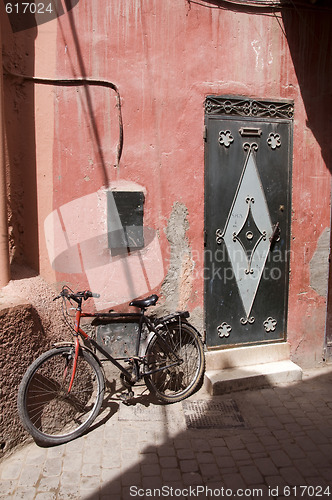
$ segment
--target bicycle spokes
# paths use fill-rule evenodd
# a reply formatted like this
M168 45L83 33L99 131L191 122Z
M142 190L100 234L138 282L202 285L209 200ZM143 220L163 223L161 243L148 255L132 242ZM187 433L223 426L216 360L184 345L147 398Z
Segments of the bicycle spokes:
M78 359L74 383L69 393L68 389L72 373L73 357L69 347L51 350L38 362L26 383L24 395L24 417L30 430L31 426L41 439L50 440L50 436L57 437L70 435L86 424L98 408L103 391L103 379L97 366L91 355L82 352Z
M202 345L195 331L186 324L178 324L174 322L163 326L158 331L159 335L153 338L148 348L147 353L146 373L147 375L146 381L153 389L161 399L170 402L180 400L189 395L198 384L204 369L204 362Z

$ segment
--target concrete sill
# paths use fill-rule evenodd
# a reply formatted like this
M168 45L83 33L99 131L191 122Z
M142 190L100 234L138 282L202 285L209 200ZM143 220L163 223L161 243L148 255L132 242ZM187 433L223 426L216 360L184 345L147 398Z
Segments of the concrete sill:
M208 370L205 372L204 385L209 394L214 395L219 395L236 391L273 386L280 384L291 383L302 380L302 369L290 360L283 360L274 362L243 366L243 367L228 368L221 370Z

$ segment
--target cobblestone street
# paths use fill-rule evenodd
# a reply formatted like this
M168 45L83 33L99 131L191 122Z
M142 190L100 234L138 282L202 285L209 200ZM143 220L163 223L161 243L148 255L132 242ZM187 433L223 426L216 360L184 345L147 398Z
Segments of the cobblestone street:
M136 404L127 406L114 399L106 400L99 420L86 435L67 444L51 448L41 448L30 442L0 463L1 485L1 498L50 500L55 499L82 499L86 500L144 498L244 498L329 498L332 493L332 365L304 372L302 382L257 390L238 392L212 398L202 389L185 402L167 406L152 403L150 396L139 387L136 392Z

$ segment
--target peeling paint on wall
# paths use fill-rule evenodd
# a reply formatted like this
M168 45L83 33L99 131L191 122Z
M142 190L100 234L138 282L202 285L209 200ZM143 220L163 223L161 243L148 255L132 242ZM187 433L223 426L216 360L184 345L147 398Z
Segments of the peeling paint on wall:
M328 262L330 250L330 228L325 228L318 241L316 250L310 262L310 286L315 290L318 295L325 297L327 296L328 284L328 280L329 262Z
M165 302L164 307L168 310L173 310L186 309L192 291L193 283L193 273L194 263L192 257L192 253L186 233L189 228L188 215L188 210L183 203L177 202L173 204L172 210L165 232L170 246L168 259L168 271L165 279L162 285L162 293L165 298Z

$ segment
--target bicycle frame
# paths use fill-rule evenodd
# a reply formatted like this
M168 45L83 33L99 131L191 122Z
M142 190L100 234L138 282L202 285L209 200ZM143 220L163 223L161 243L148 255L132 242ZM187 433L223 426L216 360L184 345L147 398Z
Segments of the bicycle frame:
M87 290L75 292L68 286L64 285L59 295L52 300L62 299L62 311L65 321L75 340L55 343L54 347L41 354L27 369L19 386L17 400L19 416L25 428L40 445L45 446L65 443L83 434L92 424L101 410L106 392L110 398L115 394L118 399L126 403L136 397L134 386L137 381L162 403L177 403L190 396L200 387L205 368L204 347L198 331L187 320L190 315L188 311L179 311L160 317L157 309L147 309L157 304L158 296L154 294L131 301L129 305L136 308L127 312L109 310L108 312L85 310L82 302L90 298L100 298L99 294ZM112 363L121 376L122 387L108 383L107 370L103 370L106 362ZM146 392L144 388L139 391L140 396ZM87 318L87 326L82 318Z
M138 354L141 341L142 328L143 324L147 325L149 331L154 333L166 347L170 351L174 354L177 362L144 373L144 376L152 374L166 369L181 363L182 361L177 355L165 339L164 340L155 327L152 321L145 315L143 310L139 313L118 313L114 312L106 313L87 313L82 311L82 298L72 298L78 305L76 309L74 327L74 332L75 350L73 368L70 382L68 392L69 393L72 387L75 377L80 345L78 338L79 334L84 339L88 341L115 366L119 369L130 383L133 384L142 378L141 372L139 369L137 378L128 370L124 367L99 344L80 327L80 322L82 317L99 318L108 318L112 319L121 318L139 318L139 331L136 348L136 355L128 358L129 359L140 361Z

